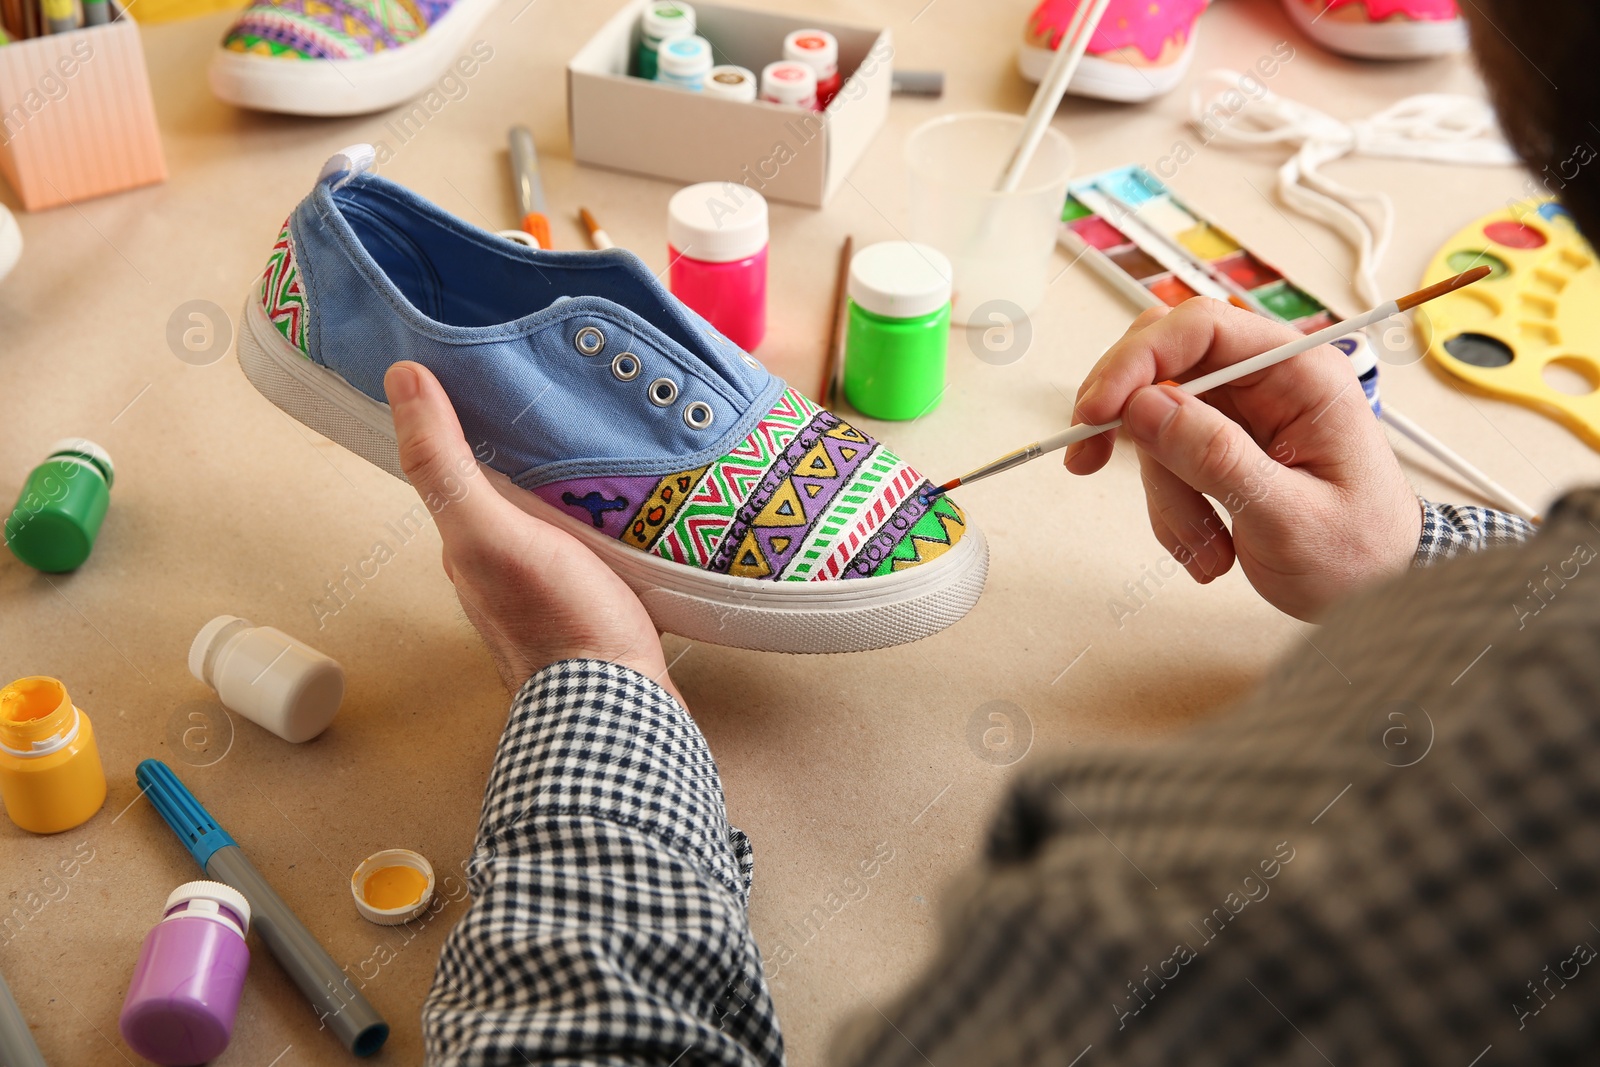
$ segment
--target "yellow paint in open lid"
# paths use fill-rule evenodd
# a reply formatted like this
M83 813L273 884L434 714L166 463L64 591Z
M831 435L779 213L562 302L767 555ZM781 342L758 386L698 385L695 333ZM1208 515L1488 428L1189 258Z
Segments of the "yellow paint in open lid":
M404 849L387 849L371 855L358 866L351 878L351 891L357 908L363 918L380 925L398 925L417 917L427 908L432 898L435 885L434 872L428 860L416 852Z

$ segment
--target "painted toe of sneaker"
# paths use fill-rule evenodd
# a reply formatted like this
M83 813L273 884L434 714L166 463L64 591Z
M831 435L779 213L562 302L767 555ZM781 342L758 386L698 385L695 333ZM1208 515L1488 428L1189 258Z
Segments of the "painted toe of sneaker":
M791 388L785 390L752 430L711 463L662 476L585 477L535 485L531 491L592 544L640 593L665 629L702 640L777 651L834 652L883 647L929 636L963 617L981 595L987 572L987 544L952 499L932 495L929 481L884 444Z
M1075 95L1129 102L1151 99L1175 88L1186 72L1193 56L1197 20L1210 0L1112 0L1068 89ZM1024 26L1024 39L1018 59L1022 76L1036 83L1043 79L1081 0L1042 0Z
M255 0L238 17L213 57L207 76L214 94L226 102L251 109L304 115L341 115L365 113L390 107L426 90L465 47L468 36L497 0L419 0L415 3L394 4L375 0ZM472 67L484 57L476 47Z
M1423 58L1465 51L1468 44L1467 28L1455 0L1282 0L1290 17L1307 35L1329 50L1358 58L1383 59Z
M589 477L541 484L532 490L553 507L633 549L704 572L789 585L890 576L935 561L959 545L968 529L966 516L948 497L932 495L929 481L881 442L790 388L783 391L764 418L722 456L708 464L662 476Z

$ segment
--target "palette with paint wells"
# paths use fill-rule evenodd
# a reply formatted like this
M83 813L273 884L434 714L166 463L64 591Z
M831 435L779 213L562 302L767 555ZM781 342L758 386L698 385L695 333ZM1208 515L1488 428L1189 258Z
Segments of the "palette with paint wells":
M1072 182L1062 216L1060 241L1132 300L1146 306L1175 306L1196 294L1224 300L1290 324L1307 334L1339 321L1326 305L1247 248L1217 224L1179 200L1156 176L1140 165L1129 165Z
M1484 392L1535 408L1564 423L1592 447L1600 449L1600 275L1595 253L1582 237L1568 212L1555 201L1534 201L1478 219L1451 238L1427 266L1425 284L1481 264L1491 267L1489 278L1420 309L1415 318L1428 357L1441 369Z

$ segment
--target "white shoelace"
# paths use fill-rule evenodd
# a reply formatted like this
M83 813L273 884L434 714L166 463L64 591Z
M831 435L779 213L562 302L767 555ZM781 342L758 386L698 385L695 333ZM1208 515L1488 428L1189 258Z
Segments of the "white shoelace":
M1250 145L1281 143L1299 146L1295 154L1278 171L1278 193L1290 208L1332 227L1356 248L1358 258L1354 287L1368 305L1382 302L1375 274L1388 249L1393 232L1394 210L1392 199L1384 192L1353 189L1320 173L1321 166L1350 155L1469 165L1512 165L1519 161L1502 137L1493 112L1486 100L1455 94L1422 94L1404 99L1368 118L1344 121L1312 107L1274 94L1253 77L1247 89L1244 74L1221 68L1207 73L1190 93L1191 121L1213 141ZM1201 125L1207 115L1230 114L1228 121L1214 128ZM1223 99L1231 94L1242 94L1247 102L1239 109Z

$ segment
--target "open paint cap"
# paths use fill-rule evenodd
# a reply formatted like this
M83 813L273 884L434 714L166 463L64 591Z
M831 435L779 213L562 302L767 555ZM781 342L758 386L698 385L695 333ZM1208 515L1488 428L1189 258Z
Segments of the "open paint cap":
M399 925L419 916L426 910L433 896L435 884L434 872L428 860L417 852L404 849L388 849L373 854L361 863L351 877L351 890L357 909L364 919L380 925Z

